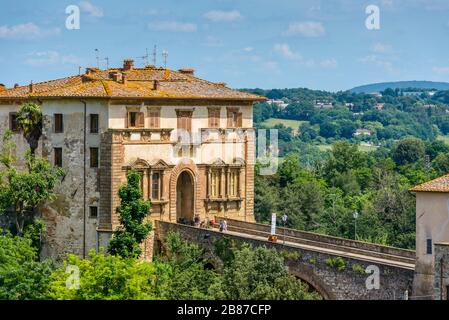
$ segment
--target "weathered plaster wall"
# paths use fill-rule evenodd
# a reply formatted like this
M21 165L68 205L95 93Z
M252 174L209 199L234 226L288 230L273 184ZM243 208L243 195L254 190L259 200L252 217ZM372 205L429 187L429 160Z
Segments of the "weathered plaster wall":
M435 264L434 273L434 277L433 288L434 300L449 300L449 242L444 243L435 243L435 251L434 266Z
M449 193L418 192L416 195L416 262L414 286L414 295L422 299L431 299L433 294L434 254L427 254L427 239L432 239L432 243L445 242L449 242Z
M44 118L43 143L43 153L51 162L55 161L53 148L60 146L63 150L63 168L66 174L58 188L58 198L53 202L48 204L42 211L43 217L47 225L47 231L42 252L43 256L61 256L68 252L77 254L81 256L97 246L97 218L89 218L89 206L99 206L100 197L98 176L99 168L90 168L90 147L100 147L101 134L107 129L107 104L100 101L87 101L87 114L84 114L84 104L78 100L46 101L42 107ZM96 134L90 133L89 113L99 114L100 133ZM54 113L63 113L64 133L54 133ZM84 165L86 176L86 204L84 208ZM87 129L86 136L86 141L84 145L84 115L86 119ZM84 157L86 149L86 160Z

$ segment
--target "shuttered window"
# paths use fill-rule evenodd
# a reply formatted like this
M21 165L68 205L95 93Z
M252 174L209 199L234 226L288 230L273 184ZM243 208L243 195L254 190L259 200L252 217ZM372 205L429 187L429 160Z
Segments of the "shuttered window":
M150 128L159 128L160 126L160 109L154 108L153 108L149 110L150 124Z
M63 114L54 114L54 132L57 133L63 133L64 129L63 120Z
M243 118L242 113L241 113L236 110L234 110L228 109L227 118L227 126L230 128L241 128L242 126L242 122Z
M145 117L143 112L128 112L128 128L142 128L146 125L144 125Z
M9 115L9 127L11 131L15 133L19 132L19 130L17 122L17 113L13 112L12 111Z
M98 168L99 160L99 149L94 147L91 147L90 150L90 167L93 168Z
M209 127L212 128L216 128L220 127L220 109L209 109Z
M61 167L62 167L62 148L54 148L54 166Z
M192 112L190 111L178 111L177 114L177 127L178 129L182 129L190 133L191 132L192 118Z

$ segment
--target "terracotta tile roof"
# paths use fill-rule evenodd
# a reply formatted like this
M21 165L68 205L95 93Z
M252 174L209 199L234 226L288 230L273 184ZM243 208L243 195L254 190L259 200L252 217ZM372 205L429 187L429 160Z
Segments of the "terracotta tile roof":
M116 69L101 70L94 68L87 69L86 74L71 77L12 88L0 91L0 99L21 99L44 98L74 97L93 98L97 97L104 98L153 98L182 99L205 99L262 101L267 99L263 97L229 88L222 83L215 83L200 79L188 73L170 70L163 68L147 67L145 68L135 68L130 70ZM113 73L125 74L126 82L114 78ZM157 88L153 89L157 80Z
M409 190L412 192L449 192L449 174L444 176L443 176L416 186L413 188Z

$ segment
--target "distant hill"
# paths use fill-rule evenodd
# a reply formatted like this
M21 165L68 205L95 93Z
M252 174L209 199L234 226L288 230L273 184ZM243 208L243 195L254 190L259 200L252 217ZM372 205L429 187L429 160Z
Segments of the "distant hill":
M400 81L398 82L390 82L371 84L356 87L350 90L351 92L358 93L370 93L383 91L388 88L397 89L403 89L411 88L424 89L449 90L449 83L443 82L421 81Z

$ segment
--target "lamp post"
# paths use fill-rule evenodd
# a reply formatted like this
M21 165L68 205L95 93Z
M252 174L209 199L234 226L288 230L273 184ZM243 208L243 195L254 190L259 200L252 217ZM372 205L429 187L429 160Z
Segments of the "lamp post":
M356 222L359 215L360 214L356 211L353 212L354 224L354 229L355 231L354 240L358 239L357 238L357 227Z
M288 219L288 216L285 214L284 214L281 219L282 219L283 225L283 243L285 246L285 233L286 223Z

